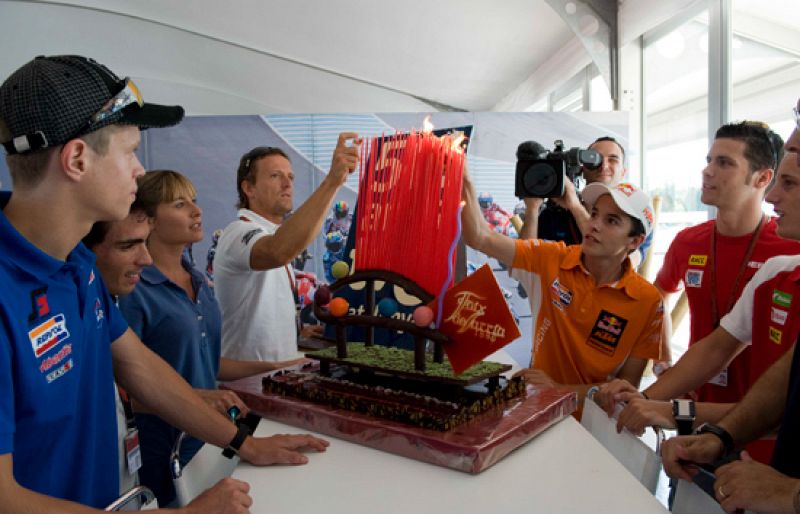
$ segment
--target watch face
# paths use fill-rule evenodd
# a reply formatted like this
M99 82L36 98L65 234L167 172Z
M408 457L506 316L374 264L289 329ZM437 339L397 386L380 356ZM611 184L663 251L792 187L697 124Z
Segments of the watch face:
M677 418L678 417L694 419L695 415L695 406L693 401L688 399L678 399L672 401L673 412L673 416Z

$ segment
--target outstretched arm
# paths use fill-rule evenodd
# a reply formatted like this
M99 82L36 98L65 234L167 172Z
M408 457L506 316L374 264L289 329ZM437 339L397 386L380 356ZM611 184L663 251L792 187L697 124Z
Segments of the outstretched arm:
M661 375L658 380L642 393L638 391L636 386L622 380L615 380L602 387L595 399L609 414L617 401L630 401L636 398L645 398L655 400L668 400L680 397L705 383L721 371L745 346L722 327L718 327L710 334L690 347L677 363Z
M754 440L775 429L783 417L790 372L795 348L793 347L769 368L756 382L741 401L716 424L731 433L736 445L740 446ZM665 470L669 476L687 479L691 478L693 463L709 463L720 457L723 445L715 435L703 434L702 435L679 437L668 440L662 448L662 458Z
M305 362L308 359L300 358L283 361L256 361L229 359L224 357L220 359L220 366L217 378L222 381L230 381L268 372Z
M662 374L645 392L650 399L666 400L679 397L697 388L715 376L731 362L746 346L734 337L722 327L718 327L710 334L690 347L674 366Z
M473 184L466 168L463 177L462 198L465 204L462 214L462 237L465 243L471 247L496 259L510 267L513 262L515 251L515 240L497 232L490 230L481 214Z
M115 375L122 386L151 412L156 414L170 424L202 440L225 448L237 433L236 427L222 415L214 410L164 361L144 345L130 329L112 344ZM328 445L327 441L308 435L276 436L265 438L247 437L239 450L243 459L257 465L265 465L278 463L301 464L307 462L307 458L296 450L308 448L323 452Z
M288 264L317 237L336 193L345 182L348 175L356 169L358 161L358 146L361 140L355 132L342 132L339 136L336 148L334 152L330 171L320 185L311 195L275 233L261 238L253 245L250 257L250 267L255 270L273 269ZM355 144L347 145L351 140Z
M641 398L632 398L620 413L617 422L617 430L620 431L624 428L633 433L641 434L647 426L658 426L669 429L677 429L674 418L672 405L671 401L649 400ZM706 422L716 423L733 408L736 404L699 402L694 404L696 415L693 429Z

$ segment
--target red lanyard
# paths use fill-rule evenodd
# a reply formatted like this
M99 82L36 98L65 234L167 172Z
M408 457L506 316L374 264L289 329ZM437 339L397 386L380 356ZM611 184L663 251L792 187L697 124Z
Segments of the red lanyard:
M290 270L287 263L287 265L283 265L287 274L287 278L288 278L291 291L296 304L299 304L299 297L296 282L293 278ZM246 222L251 222L253 221L244 216L240 216L239 219Z
M717 305L716 280L716 225L712 231L709 270L710 274L711 310L713 324L714 328L718 327L721 317L730 311L739 295L738 293L741 282L764 224L764 220L765 216L762 215L761 219L753 232L747 249L737 274L727 302L725 308L724 312L720 313Z

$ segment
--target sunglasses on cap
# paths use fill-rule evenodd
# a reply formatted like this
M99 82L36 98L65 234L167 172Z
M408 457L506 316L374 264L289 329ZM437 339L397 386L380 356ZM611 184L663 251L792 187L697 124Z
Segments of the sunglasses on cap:
M109 100L90 118L89 125L94 125L99 123L130 105L137 103L141 108L144 104L142 96L138 88L132 80L126 77L124 80L124 88Z

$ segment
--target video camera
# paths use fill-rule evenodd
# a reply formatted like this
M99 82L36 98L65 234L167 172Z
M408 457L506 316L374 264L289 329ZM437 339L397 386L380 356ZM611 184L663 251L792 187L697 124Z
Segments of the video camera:
M565 181L568 179L574 182L581 172L583 166L589 169L597 169L602 163L602 157L596 150L573 147L565 151L563 141L556 139L554 151L549 152L540 144L534 141L527 141L520 144L517 151L517 161L515 177L515 195L520 198L533 197L547 198L552 197L561 197L564 193Z

